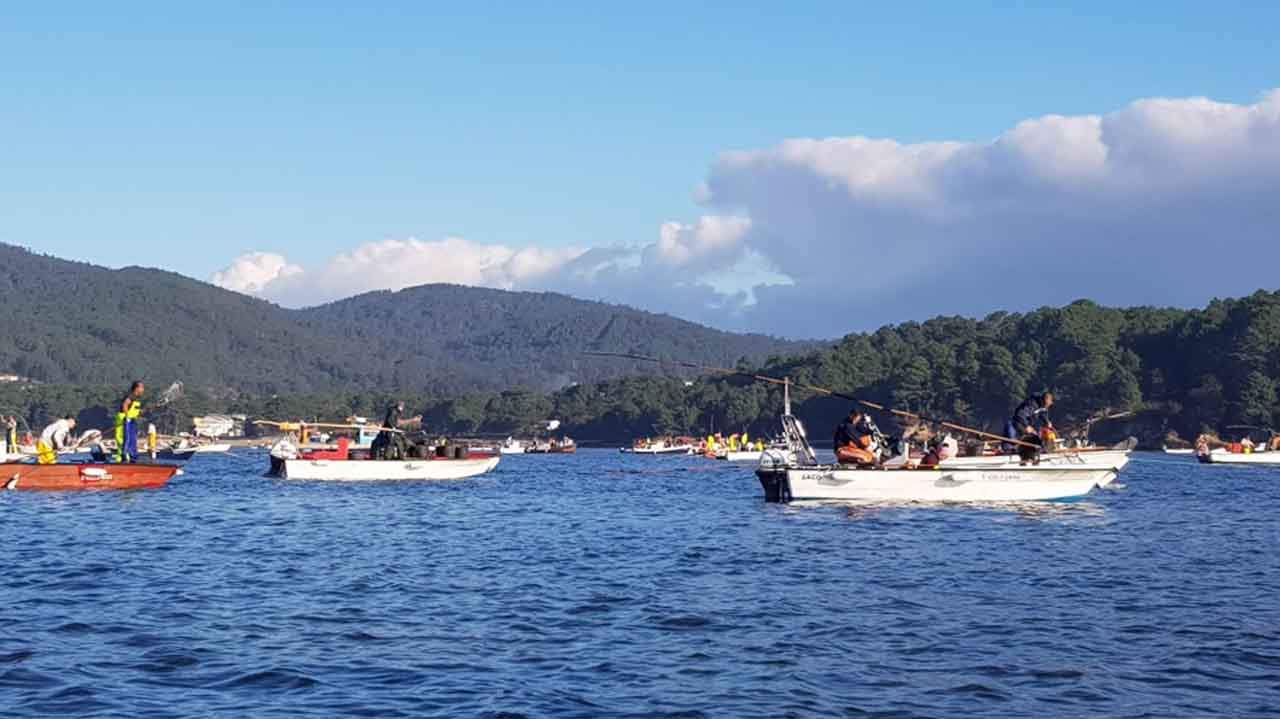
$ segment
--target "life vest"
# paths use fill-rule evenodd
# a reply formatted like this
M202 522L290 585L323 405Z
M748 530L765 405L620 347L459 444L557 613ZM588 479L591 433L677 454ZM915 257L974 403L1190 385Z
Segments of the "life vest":
M119 426L123 425L126 420L136 420L140 417L142 409L141 401L136 398L132 398L128 410L126 411L117 412L115 418L115 424Z

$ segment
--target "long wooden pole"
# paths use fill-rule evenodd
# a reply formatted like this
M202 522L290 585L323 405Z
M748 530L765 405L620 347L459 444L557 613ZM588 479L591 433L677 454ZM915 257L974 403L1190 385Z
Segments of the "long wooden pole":
M1038 445L1005 437L978 429L921 414L893 408L822 387L739 370L703 365L691 362L665 359L637 354L587 351L584 355L636 360L658 363L669 363L688 368L728 375L746 377L771 384L784 385L789 382L791 386L824 395L848 400L866 407L902 417L920 420L958 431L1019 446L1037 449L1043 449Z
M253 424L271 426L288 430L294 427L304 427L322 429L363 429L381 431L387 431L395 433L405 433L404 430L376 425L343 424L300 421L296 422L283 422L267 420L254 420Z

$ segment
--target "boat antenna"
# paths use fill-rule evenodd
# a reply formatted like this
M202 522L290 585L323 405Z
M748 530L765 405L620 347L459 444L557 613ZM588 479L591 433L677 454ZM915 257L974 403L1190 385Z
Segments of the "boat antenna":
M1043 449L1039 445L1010 438L923 414L898 409L819 386L803 383L794 383L788 378L784 379L740 370L710 366L686 361L665 359L638 354L591 351L585 351L583 355L652 362L660 364L667 363L675 365L728 376L740 376L771 384L782 385L784 389L784 403L789 404L789 389L791 385L818 394L848 400L866 407L902 417L928 422L949 429L1018 446L1036 449Z
M784 415L791 415L790 384L790 378L786 377L783 381L784 393Z

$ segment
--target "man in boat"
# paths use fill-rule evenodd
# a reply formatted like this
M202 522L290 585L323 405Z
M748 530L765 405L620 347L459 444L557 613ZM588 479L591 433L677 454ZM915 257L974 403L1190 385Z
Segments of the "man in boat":
M71 431L76 427L76 421L74 417L68 415L48 425L43 431L37 443L37 460L39 464L45 465L57 463L57 452L70 446Z
M835 430L833 441L837 461L843 464L854 464L860 466L874 466L877 462L876 454L872 451L876 432L875 427L868 416L858 408L851 410L847 418Z
M406 426L410 426L421 422L421 415L406 419L402 417L406 407L403 401L398 401L389 406L382 425L384 429L375 438L371 446L371 453L375 459L382 459L399 460L407 457L407 445L403 433L398 431L389 431Z
M1028 436L1034 438L1034 443L1038 444L1041 427L1054 431L1054 426L1048 415L1048 411L1054 403L1054 396L1052 392L1046 392L1041 395L1033 395L1020 404L1006 423L1005 437L1011 440L1025 441ZM1009 443L1004 443L1004 452L1008 454L1014 453L1016 445Z
M141 415L142 408L141 397L145 390L145 384L139 380L133 382L128 392L121 401L114 419L115 440L117 447L115 457L117 463L136 463L138 459L137 441L138 437L138 420Z
M19 452L18 437L17 429L18 425L18 421L16 415L12 415L4 418L5 444L7 445L6 452L15 454Z

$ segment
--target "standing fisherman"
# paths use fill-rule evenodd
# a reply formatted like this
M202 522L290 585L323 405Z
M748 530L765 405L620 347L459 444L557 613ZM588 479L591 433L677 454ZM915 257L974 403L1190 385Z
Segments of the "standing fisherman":
M401 432L387 430L397 430L401 427L421 423L421 415L406 419L402 417L405 410L405 402L398 401L388 407L383 423L383 428L370 446L375 459L404 459L407 455L407 445L404 436Z
M115 460L120 463L136 463L138 459L137 441L138 437L138 420L142 410L141 397L145 389L144 383L140 380L133 382L127 395L122 399L114 420L115 438L117 446Z
M1038 437L1040 428L1054 429L1053 424L1048 415L1048 410L1054 405L1054 396L1051 391L1038 396L1031 396L1017 407L1012 417L1006 422L1005 433L1006 438L1013 440L1025 440L1027 436ZM1014 452L1014 445L1010 443L1005 443L1004 452L1010 454Z
M5 443L7 445L6 452L15 454L19 453L18 436L17 430L18 422L17 417L12 415L4 419Z

